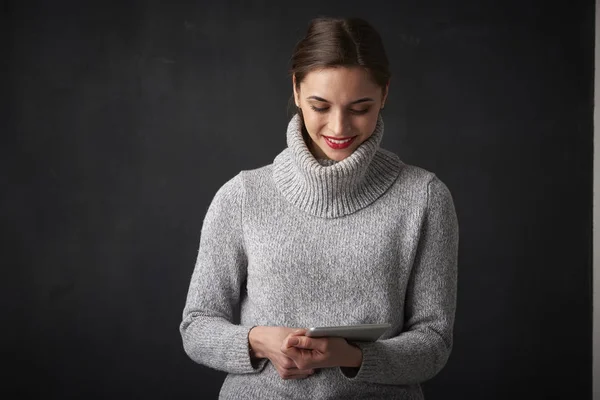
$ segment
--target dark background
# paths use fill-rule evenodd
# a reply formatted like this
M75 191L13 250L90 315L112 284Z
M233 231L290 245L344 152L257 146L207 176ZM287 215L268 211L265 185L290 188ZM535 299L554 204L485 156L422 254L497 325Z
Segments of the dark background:
M292 86L287 71L293 46L304 34L309 20L317 16L362 16L381 32L394 73L385 115L386 133L382 147L397 152L404 161L435 171L453 192L460 223L459 291L454 350L444 371L423 386L428 399L591 399L592 332L591 303L592 146L594 1L434 1L392 3L373 1L264 1L126 2L6 1L2 3L2 38L1 199L3 311L1 333L4 391L19 399L28 394L36 398L216 398L224 374L193 363L183 352L178 326L195 260L203 217L215 191L238 171L267 165L284 147Z

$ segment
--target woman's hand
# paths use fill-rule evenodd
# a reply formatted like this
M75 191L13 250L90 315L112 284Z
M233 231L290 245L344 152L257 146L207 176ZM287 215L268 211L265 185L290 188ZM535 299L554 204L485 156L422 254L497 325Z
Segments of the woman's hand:
M282 342L297 330L290 328L282 327L256 326L250 330L249 337L250 346L256 358L265 358L269 359L279 374L284 379L303 379L315 373L311 368L298 368L295 362L282 352Z
M286 337L281 347L281 352L286 356L293 360L297 367L302 370L333 367L360 367L362 363L362 350L356 346L349 344L345 339L333 337L319 338L313 338L305 336L306 330L295 330Z

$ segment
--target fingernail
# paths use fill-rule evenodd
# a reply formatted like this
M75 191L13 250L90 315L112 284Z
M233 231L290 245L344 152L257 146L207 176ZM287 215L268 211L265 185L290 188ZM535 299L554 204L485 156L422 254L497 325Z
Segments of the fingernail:
M296 338L290 338L288 342L290 344L288 345L294 346L298 344L299 342L300 341Z

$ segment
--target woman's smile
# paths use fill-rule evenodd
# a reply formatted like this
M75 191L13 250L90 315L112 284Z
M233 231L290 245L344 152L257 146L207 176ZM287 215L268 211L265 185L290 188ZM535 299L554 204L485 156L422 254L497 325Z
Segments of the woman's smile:
M323 136L323 137L325 141L328 145L330 147L333 149L344 149L350 146L357 136L355 136L348 138L336 138L325 136Z

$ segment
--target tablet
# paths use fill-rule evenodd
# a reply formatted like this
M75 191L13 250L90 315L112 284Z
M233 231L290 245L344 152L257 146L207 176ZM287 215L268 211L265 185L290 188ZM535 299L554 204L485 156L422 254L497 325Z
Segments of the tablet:
M306 336L313 337L341 337L347 339L347 340L372 342L378 340L384 332L390 328L392 324L387 323L383 324L365 324L344 326L312 327L307 331Z

